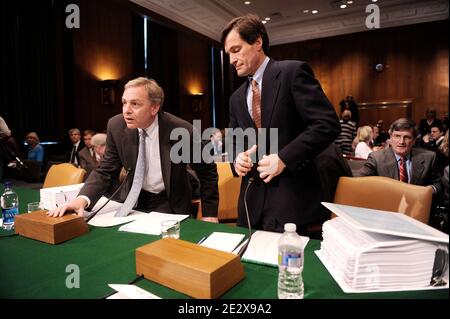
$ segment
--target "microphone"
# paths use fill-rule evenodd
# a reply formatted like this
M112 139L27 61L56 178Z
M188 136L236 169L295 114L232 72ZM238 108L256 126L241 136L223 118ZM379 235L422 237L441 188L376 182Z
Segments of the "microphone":
M238 253L238 255L241 259L247 249L251 239L252 233L251 226L248 209L247 202L247 194L250 187L254 181L254 177L250 177L244 194L244 203L246 214L249 232L249 236L247 241L241 248Z
M85 221L87 223L100 211L108 204L111 199L115 196L125 183L126 179L127 181L128 176L132 169L130 168L129 167L126 171L126 173L125 177L119 186L114 192L113 194L109 196L108 200L96 211L89 216Z
M29 167L21 161L21 160L16 154L8 145L8 144L1 139L2 143L5 148L12 156L20 165L22 167L26 169Z

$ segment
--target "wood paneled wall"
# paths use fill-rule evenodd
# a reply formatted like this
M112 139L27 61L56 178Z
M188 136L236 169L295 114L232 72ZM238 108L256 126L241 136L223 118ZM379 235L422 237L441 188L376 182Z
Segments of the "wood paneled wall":
M418 123L420 119L425 117L425 108L432 106L438 110L438 117L442 117L444 112L448 112L449 92L449 55L448 36L449 24L448 20L440 21L365 32L271 47L271 56L276 59L294 59L306 61L311 65L325 92L334 106L339 112L339 102L347 95L352 95L357 102L370 102L393 101L413 99L412 119ZM378 63L386 64L385 70L377 73L373 67ZM374 118L373 123L379 120Z

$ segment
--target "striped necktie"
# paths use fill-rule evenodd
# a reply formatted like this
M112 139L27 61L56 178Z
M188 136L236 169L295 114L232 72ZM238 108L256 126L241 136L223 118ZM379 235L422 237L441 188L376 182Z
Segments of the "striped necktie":
M406 165L407 158L405 157L401 157L399 161L400 161L399 170L399 180L403 182L408 183L408 174L407 170Z
M119 208L114 217L123 217L128 215L136 203L142 188L144 177L146 157L146 140L147 134L143 129L140 133L139 146L138 157L137 159L135 172L131 189L123 205Z
M261 94L259 89L258 84L255 80L252 79L251 84L252 82L252 92L253 96L252 101L252 116L254 121L257 128L261 128Z

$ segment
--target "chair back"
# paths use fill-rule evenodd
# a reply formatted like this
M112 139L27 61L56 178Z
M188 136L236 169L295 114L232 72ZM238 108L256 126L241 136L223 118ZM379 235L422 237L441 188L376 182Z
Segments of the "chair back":
M84 169L75 167L73 164L67 163L63 163L61 164L56 164L51 166L46 176L44 181L43 188L55 187L62 186L70 185L82 183L87 172Z
M341 177L339 181L334 199L334 203L388 211L403 213L422 222L427 224L429 220L432 198L432 191L430 187L408 184L391 178L378 176L369 176L365 177Z
M216 162L217 167L218 179L218 189L219 197L218 216L219 222L230 223L234 223L237 221L238 211L238 201L240 190L241 181L241 177L234 177L229 162ZM197 217L199 220L202 216L201 209L201 204L198 210L199 210ZM199 205L198 201L192 205Z

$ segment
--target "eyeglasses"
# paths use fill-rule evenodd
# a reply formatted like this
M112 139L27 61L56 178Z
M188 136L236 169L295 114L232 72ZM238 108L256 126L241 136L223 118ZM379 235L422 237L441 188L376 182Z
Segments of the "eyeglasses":
M399 141L403 139L405 142L409 142L413 140L413 137L409 135L404 135L392 134L391 137L394 141Z

